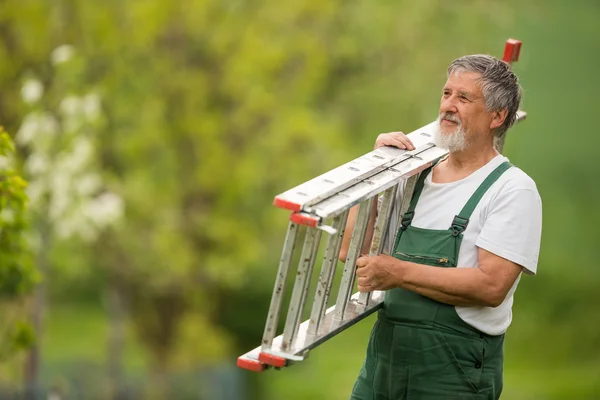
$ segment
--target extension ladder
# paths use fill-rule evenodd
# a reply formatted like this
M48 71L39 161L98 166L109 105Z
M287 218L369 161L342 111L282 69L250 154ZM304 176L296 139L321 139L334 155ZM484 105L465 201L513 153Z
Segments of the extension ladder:
M260 373L269 366L280 368L305 359L312 349L380 309L383 303L384 291L352 294L355 281L356 260L360 257L373 204L381 197L368 254L373 256L381 253L392 208L400 185L405 185L398 215L403 215L408 208L419 173L447 155L447 150L435 146L431 141L437 125L435 121L408 134L415 148L411 151L390 147L381 147L275 197L273 205L292 211L284 243L261 346L239 357L236 363L239 367ZM328 308L341 245L349 210L355 205L359 206L335 304ZM282 335L276 336L276 329L280 318L287 278L290 272L294 250L301 239L300 229L304 230L304 240ZM309 288L323 231L328 235L327 242L309 320L301 322L308 297ZM503 60L510 63L518 60L521 42L510 38L506 43ZM526 113L520 110L517 114L517 122L525 119ZM498 150L502 150L504 137L495 143Z

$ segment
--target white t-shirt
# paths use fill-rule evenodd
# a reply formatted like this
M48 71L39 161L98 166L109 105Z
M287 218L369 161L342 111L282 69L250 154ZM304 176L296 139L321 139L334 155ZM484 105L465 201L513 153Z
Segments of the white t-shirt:
M465 230L459 253L458 268L474 268L478 266L478 247L523 266L526 274L535 275L537 267L541 236L542 214L541 200L534 181L520 169L514 166L502 174L496 182L488 189L475 209ZM459 213L473 193L493 170L508 159L499 154L487 164L467 177L458 181L440 184L432 182L431 173L425 179L423 191L416 207L412 225L419 228L441 230L449 228L455 215ZM475 306L471 307L456 306L457 314L468 324L490 335L499 335L506 331L512 320L512 312L513 296L521 276L519 276L501 305L495 308ZM385 254L390 254L400 223L399 207L393 208L384 249ZM399 189L396 204L401 205L402 193Z

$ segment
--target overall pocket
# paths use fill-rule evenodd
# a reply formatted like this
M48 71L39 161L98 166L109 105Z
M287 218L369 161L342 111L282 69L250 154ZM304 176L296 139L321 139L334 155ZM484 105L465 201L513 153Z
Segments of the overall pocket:
M462 235L454 236L450 230L429 230L415 227L411 225L404 230L398 233L399 237L394 248L393 254L396 258L421 264L442 267L456 267L458 260L458 251L462 239Z
M485 344L484 339L468 337L449 333L441 332L437 331L436 337L440 345L442 345L450 362L456 367L457 376L463 379L462 383L468 386L475 394L480 388L485 357Z

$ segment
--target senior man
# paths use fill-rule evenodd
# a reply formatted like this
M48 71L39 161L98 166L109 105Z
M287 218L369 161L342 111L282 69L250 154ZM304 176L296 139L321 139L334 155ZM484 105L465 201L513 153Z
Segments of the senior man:
M449 155L420 175L408 210L402 217L395 206L388 230L386 252L374 257L362 256L357 261L357 279L359 291L385 290L385 300L372 331L365 360L353 389L351 400L499 399L503 385L503 351L504 335L511 322L513 297L522 273L535 275L540 245L542 215L541 200L534 181L497 151L494 141L503 136L515 121L521 98L521 89L517 78L507 63L489 55L469 55L453 61L448 69L447 80L443 88L435 144L449 150ZM393 146L410 150L415 148L406 135L396 132L379 135L374 147ZM345 260L356 213L354 208L350 215L339 258ZM373 211L367 238L371 235L375 213Z

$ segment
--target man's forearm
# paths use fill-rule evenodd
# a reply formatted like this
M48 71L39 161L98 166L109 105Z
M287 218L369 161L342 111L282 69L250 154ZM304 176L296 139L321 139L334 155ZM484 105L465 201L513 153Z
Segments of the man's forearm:
M404 261L400 261L399 268L405 269L400 275L398 286L417 293L443 303L461 306L489 306L493 307L498 305L498 295L495 291L494 283L489 281L484 273L478 268L447 268L433 267Z
M350 210L340 250L339 257L340 261L345 262L349 248L352 234L355 224L359 206L357 205ZM374 224L377 216L377 201L374 201L372 207L362 248L360 254L365 255L369 253L374 228Z

